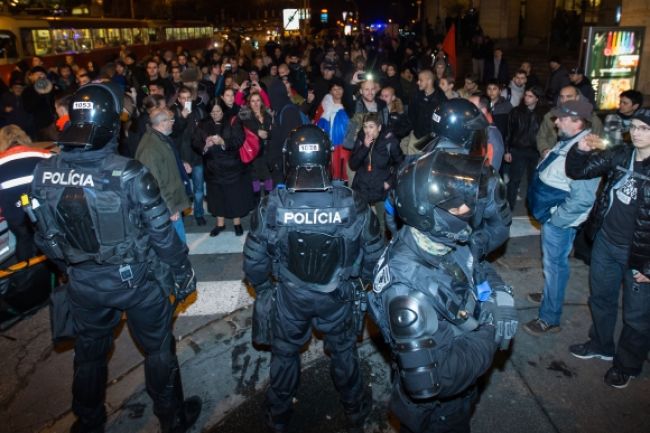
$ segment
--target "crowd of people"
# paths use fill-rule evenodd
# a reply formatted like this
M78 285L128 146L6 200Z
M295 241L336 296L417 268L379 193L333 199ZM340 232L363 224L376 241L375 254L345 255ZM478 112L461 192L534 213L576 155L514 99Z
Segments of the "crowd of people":
M257 208L246 247L245 270L260 296L278 275L287 288L308 283L318 295L298 296L291 290L279 290L285 322L275 323L268 421L273 431L285 431L299 372L296 355L308 336L306 325L290 335L297 313L289 310L310 299L320 299L313 310L299 310L307 318L336 316L340 302L328 294L338 288L323 280L341 271L341 282L353 276L344 263L327 263L328 255L361 249L331 241L335 228L305 233L286 197L301 198L331 224L338 219L351 231L354 215L361 220L350 233L373 253L363 263L363 279L370 280L373 263L379 260L374 277L373 314L389 344L393 341L401 376L397 376L398 414L411 431L430 431L418 423L438 406L414 413L408 399L454 396L454 412L468 414L475 395L470 386L489 365L497 345L512 338L517 326L511 291L484 263L485 256L505 240L511 212L526 195L528 210L542 225L544 291L529 294L529 300L540 303L539 317L523 326L534 337L559 331L564 291L569 275L568 259L578 228L589 219L596 226L592 261L619 271L604 281L599 267L591 269L593 327L588 342L569 348L576 357L614 360L604 382L620 389L639 373L649 347L648 298L650 267L647 242L650 117L637 90L622 92L619 110L600 121L594 110L594 95L579 65L568 71L556 57L549 60L549 81L544 88L526 61L512 73L499 46L473 64L474 70L460 80L441 47L427 48L400 38L355 39L270 41L258 51L230 44L195 55L180 48L139 60L126 50L106 65L77 65L70 55L64 65L46 69L36 57L29 71L16 71L1 98L0 122L20 131L3 150L38 140L52 140L74 149L83 148L109 155L113 144L122 156L135 159L147 169L133 176L158 186L166 211L153 216L145 205L143 215L152 220L137 230L165 231L158 217L168 217L181 243L169 238L160 244L180 278L187 278L189 265L178 249L185 241L184 217L193 217L197 225L206 225L204 201L215 222L209 236L219 236L231 219L237 236L244 235L241 219ZM409 366L440 356L433 338L420 332L429 331L451 345L453 331L442 325L440 329L396 329L394 320L406 320L407 305L429 309L413 290L430 294L404 275L397 281L406 264L383 262L377 242L390 231L395 240L388 249L411 251L425 266L418 271L444 280L456 265L454 278L480 271L498 295L481 300L493 304L465 337L486 355L472 366L443 359L426 364L427 380L421 383ZM346 412L358 429L368 412L356 363L346 361L355 354L339 316L326 339L334 354L338 380L355 378L340 388ZM468 186L457 185L458 201L436 201L420 187L437 183L440 170L459 171L473 187L488 179L481 204L468 198ZM153 397L162 423L185 426L184 415L191 408L182 396ZM88 118L80 97L121 111L115 120ZM614 345L617 295L621 281L624 286L624 329L618 345ZM439 368L468 374L461 384L436 383ZM105 422L105 412L87 413L78 405L76 413L97 425ZM291 152L313 152L326 157L327 162L295 158ZM33 182L46 192L61 187L61 182L46 182L44 177ZM30 223L23 214L9 225L29 233ZM181 418L166 419L162 409L172 401ZM87 158L67 156L61 160L87 168ZM466 320L441 317L439 312L428 312L462 329ZM334 190L341 201L330 204L331 194L309 195L312 191ZM140 276L119 268L122 285ZM91 227L61 227L72 238ZM24 152L32 169L44 155ZM253 160L244 160L241 150L257 146ZM279 242L280 259L269 256L272 242ZM400 232L394 231L391 221L400 216L405 225ZM302 267L297 252L317 260ZM354 297L351 286L334 293L346 298ZM482 161L476 166L474 156L484 157L492 167L487 173ZM84 136L83 122L101 126ZM461 268L471 255L478 269ZM1 153L0 166L17 160ZM84 290L89 283L82 278L76 290ZM597 192L601 176L606 177L605 188ZM157 197L143 195L158 209ZM375 209L360 213L359 203ZM272 234L290 228L287 237ZM283 211L284 224L273 220ZM525 178L529 193L519 190ZM394 317L383 309L397 308ZM151 378L153 387L166 384ZM468 428L468 417L458 424Z

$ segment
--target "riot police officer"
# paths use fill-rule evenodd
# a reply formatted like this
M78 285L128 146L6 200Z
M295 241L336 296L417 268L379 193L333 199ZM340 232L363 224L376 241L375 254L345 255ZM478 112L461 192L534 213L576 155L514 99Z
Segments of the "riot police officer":
M195 290L196 281L188 256L188 249L179 239L170 222L170 216L154 178L139 162L116 154L122 98L116 89L104 84L88 84L73 95L69 108L71 124L58 141L63 152L37 166L32 185L32 204L37 222L37 241L44 252L65 269L69 277L67 292L76 336L72 406L77 418L71 432L103 432L106 419L104 400L107 377L107 357L112 345L113 331L125 311L132 336L145 353L146 388L154 403L154 412L159 419L162 432L185 432L196 420L202 407L199 397L184 398L171 328L173 308L169 298L171 289L179 301Z
M482 257L507 240L510 217L502 182L481 156L468 155L479 142L481 118L475 118L469 106L458 115L471 117L469 122L457 122L449 116L443 116L446 107L443 103L434 113L434 129L439 131L429 149L433 149L405 167L399 173L393 196L394 208L404 224L381 257L375 270L373 290L369 296L369 310L397 360L390 408L401 421L401 432L469 431L469 421L476 394L475 381L488 369L497 348L507 349L518 324L511 291ZM465 139L455 141L448 137L456 133Z
M251 220L251 229L244 247L244 273L256 292L253 332L254 342L271 345L270 385L267 391L267 424L273 432L286 432L292 409L292 400L298 387L300 371L300 349L311 337L312 325L324 334L325 348L331 356L331 371L351 430L359 431L370 409L370 398L364 394L356 348L356 331L352 322L356 288L355 279L369 280L372 276L372 269L383 248L378 222L366 203L345 186L332 182L330 177L331 145L326 134L316 126L306 125L292 131L284 144L286 185L277 188L263 200Z

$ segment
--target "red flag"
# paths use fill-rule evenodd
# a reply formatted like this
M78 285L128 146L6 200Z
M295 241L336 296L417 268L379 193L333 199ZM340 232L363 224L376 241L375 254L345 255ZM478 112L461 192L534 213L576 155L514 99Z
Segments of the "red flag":
M455 42L456 38L456 33L455 24L452 24L448 32L445 37L443 42L442 47L448 57L448 63L452 66L454 75L458 74L457 73L457 69L456 46Z

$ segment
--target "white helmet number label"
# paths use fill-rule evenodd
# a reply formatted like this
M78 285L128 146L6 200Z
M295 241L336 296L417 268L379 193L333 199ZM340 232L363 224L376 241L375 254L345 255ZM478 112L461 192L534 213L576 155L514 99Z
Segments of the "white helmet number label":
M300 144L299 147L299 152L315 152L319 151L319 145L317 144Z
M73 103L73 110L92 110L94 106L93 102L87 101L77 101Z

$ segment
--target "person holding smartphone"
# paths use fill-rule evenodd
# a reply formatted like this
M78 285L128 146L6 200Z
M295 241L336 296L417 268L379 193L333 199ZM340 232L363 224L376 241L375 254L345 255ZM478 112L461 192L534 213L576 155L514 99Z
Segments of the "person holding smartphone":
M193 213L197 225L206 225L207 223L204 217L203 198L204 200L204 175L202 154L196 151L192 147L192 138L193 132L198 126L201 120L207 117L206 109L200 104L193 101L191 89L182 85L179 89L176 103L171 107L174 114L174 122L171 137L179 150L181 158L186 165L190 167L187 173L191 176L192 182L192 187L191 196L193 200Z

